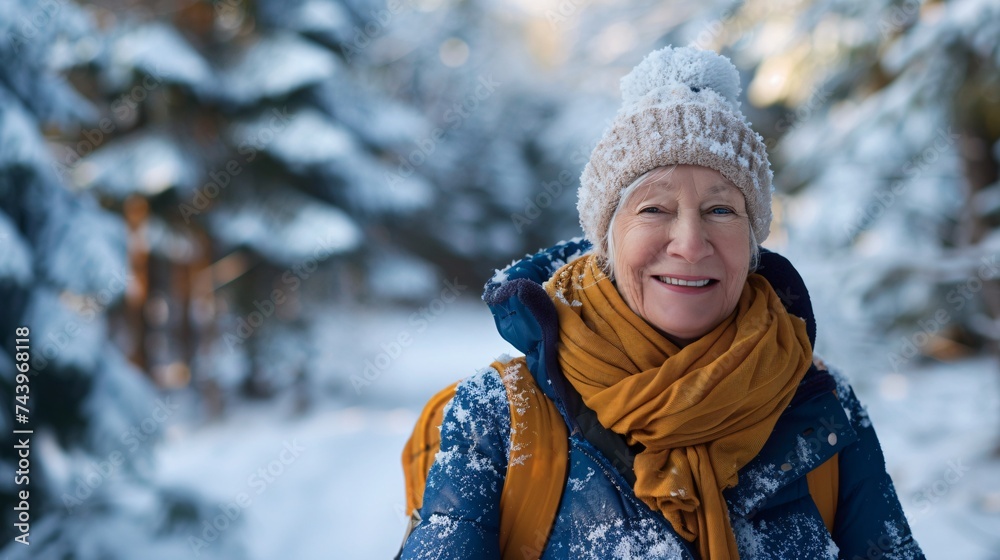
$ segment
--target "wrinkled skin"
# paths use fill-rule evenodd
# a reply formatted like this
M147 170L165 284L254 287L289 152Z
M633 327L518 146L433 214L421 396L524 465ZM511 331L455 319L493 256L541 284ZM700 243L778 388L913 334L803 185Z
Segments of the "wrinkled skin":
M613 270L618 291L631 309L676 344L682 346L710 332L734 311L748 275L750 259L750 227L744 197L739 189L715 170L693 165L678 165L655 169L626 196L612 222ZM666 276L690 281L709 279L710 283L704 287L677 288L664 283L661 278Z

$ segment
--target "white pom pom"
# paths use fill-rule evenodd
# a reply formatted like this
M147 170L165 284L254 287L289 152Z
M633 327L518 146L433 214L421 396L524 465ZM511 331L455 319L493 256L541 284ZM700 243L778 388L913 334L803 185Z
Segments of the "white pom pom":
M739 96L741 89L738 71L728 58L711 51L685 47L672 48L668 46L648 54L628 75L621 79L622 94L625 105L633 104L648 93L657 89L670 85L682 84L693 90L711 89L723 97L738 113L740 108Z

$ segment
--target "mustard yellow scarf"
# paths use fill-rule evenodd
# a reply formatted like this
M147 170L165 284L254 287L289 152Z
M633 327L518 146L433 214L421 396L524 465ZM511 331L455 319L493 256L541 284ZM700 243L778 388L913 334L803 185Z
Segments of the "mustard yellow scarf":
M544 286L558 310L560 329L559 361L564 374L604 426L646 447L635 459L635 494L655 511L661 511L681 537L696 542L702 559L739 559L722 489L736 485L737 471L758 454L811 363L811 349L804 321L788 314L767 280L756 274L749 275L735 311L711 332L680 349L628 308L610 279L602 272L591 254L561 267Z

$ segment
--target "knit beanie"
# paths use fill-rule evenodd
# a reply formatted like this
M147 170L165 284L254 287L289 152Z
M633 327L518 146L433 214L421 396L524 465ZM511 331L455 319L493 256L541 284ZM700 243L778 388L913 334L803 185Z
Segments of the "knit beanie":
M713 52L689 47L673 48L669 46L648 54L621 82L623 105L593 151L582 173L577 205L584 234L593 243L597 256L607 257L607 235L610 222L625 188L644 173L657 167L678 164L698 165L716 170L738 187L744 196L752 230L759 244L768 236L771 219L772 173L762 137L754 131L740 109L739 96L741 89L738 71L728 58Z

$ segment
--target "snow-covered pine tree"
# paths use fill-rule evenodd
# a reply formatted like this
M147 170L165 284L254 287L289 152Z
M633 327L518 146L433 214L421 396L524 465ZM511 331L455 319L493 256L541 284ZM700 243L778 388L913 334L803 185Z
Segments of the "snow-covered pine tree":
M275 270L302 263L324 248L326 258L354 246L359 236L354 222L340 211L299 190L267 151L293 134L298 115L287 99L333 71L322 51L291 37L247 37L241 41L232 40L245 23L233 7L199 2L165 14L123 13L109 32L108 49L95 62L94 80L99 86L115 130L104 143L74 166L72 176L79 188L95 190L127 218L138 240L133 263L140 287L139 308L121 317L128 334L121 339L131 357L164 386L185 386L191 379L217 409L226 394L268 389L250 374L258 336L239 330L256 301L282 316L295 307L294 302L269 302ZM281 326L270 320L267 327L280 330Z
M54 156L43 134L71 134L99 123L98 114L63 77L89 63L104 41L89 15L70 2L33 2L19 0L5 3L0 16L0 114L0 358L0 425L8 435L16 429L31 429L26 479L2 485L4 557L14 558L123 558L112 550L148 550L148 558L176 558L187 553L185 538L207 512L203 501L183 490L155 485L144 468L151 451L150 443L162 434L162 424L153 426L146 420L174 413L171 402L158 397L152 386L109 339L109 313L120 305L131 282L126 253L126 227L120 216L103 208L90 193L71 193L63 179L63 164ZM15 388L15 338L27 338L30 353L27 392ZM0 462L8 473L22 467L8 437ZM15 424L14 404L25 405L28 422ZM237 550L223 538L214 550L226 557ZM24 536L16 524L26 512L30 533ZM22 500L21 491L28 491L28 511L14 509ZM29 398L15 402L15 393Z
M344 386L351 368L316 351L331 344L315 326L320 302L337 301L345 323L352 304L390 299L420 302L439 291L439 276L477 284L499 263L553 241L555 231L575 230L575 185L588 146L562 127L571 122L520 40L515 22L496 25L504 9L486 3L396 4L303 0L294 2L222 0L214 3L194 2L167 16L118 14L106 50L94 59L93 89L99 91L114 128L93 152L74 164L70 174L77 188L92 190L123 215L142 242L133 251L141 302L121 315L121 341L132 358L164 385L192 383L215 402L242 395L272 395L287 388Z
M93 190L126 218L137 240L132 260L139 287L138 306L121 314L120 340L132 358L165 386L183 386L192 381L218 411L226 399L243 395L271 395L295 385L329 382L330 364L318 363L309 314L320 300L350 301L370 285L354 280L388 245L362 233L375 216L403 216L426 201L430 187L418 178L402 180L391 193L383 175L389 167L380 161L381 145L399 143L422 119L412 111L358 90L335 41L349 29L348 11L336 2L254 3L228 1L187 3L174 13L117 13L105 51L95 58L89 79L101 97L110 129L93 152L73 164L70 174L77 188ZM383 126L362 136L346 124L369 125L368 116L380 118ZM336 87L339 93L336 115L328 97ZM433 270L425 265L410 267L433 277Z

